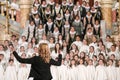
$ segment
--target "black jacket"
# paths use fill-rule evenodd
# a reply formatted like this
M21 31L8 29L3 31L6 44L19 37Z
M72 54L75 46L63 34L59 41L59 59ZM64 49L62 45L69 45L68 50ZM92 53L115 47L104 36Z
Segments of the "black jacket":
M52 78L51 72L50 71L50 67L51 65L55 65L60 66L61 64L62 59L62 55L60 54L59 53L58 61L55 61L52 59L51 58L49 63L45 63L43 59L39 56L35 56L31 58L22 58L19 56L18 55L16 51L13 52L13 53L16 58L19 62L24 63L31 64L31 68L30 72L29 77L33 77L34 79L35 80L51 80Z

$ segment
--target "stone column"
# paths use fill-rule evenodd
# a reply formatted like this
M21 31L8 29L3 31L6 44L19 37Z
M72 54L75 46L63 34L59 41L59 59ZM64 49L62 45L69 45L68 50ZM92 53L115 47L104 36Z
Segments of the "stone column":
M29 14L31 10L32 0L20 0L19 5L20 3L20 19L21 17L20 21L21 27L24 28L25 26L26 21L29 19Z
M112 33L112 2L113 4L112 0L101 0L101 4L102 12L103 20L105 20L106 24L106 26L107 34L111 35Z

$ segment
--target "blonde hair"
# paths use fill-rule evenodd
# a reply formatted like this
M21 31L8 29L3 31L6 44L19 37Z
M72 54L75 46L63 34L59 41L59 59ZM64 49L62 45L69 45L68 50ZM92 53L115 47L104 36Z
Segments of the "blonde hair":
M49 63L51 57L50 56L50 50L47 43L41 43L39 46L39 54L41 57L45 62L45 63Z

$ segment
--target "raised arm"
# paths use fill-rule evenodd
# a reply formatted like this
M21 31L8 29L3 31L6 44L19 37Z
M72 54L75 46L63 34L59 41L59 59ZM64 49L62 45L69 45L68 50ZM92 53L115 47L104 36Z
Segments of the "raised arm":
M16 51L13 51L13 54L17 60L21 63L33 64L34 62L34 57L30 58L21 58Z
M50 64L53 65L60 66L61 64L62 59L62 55L60 54L59 53L58 60L59 61L56 61L52 59L50 60Z

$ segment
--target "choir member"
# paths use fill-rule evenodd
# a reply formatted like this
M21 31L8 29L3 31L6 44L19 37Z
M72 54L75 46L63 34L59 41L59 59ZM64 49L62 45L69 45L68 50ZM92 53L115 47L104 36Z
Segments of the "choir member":
M56 28L55 26L53 33L53 37L55 38L55 42L59 41L58 40L58 36L60 33L57 26Z
M5 80L17 80L17 74L16 69L14 64L14 60L12 59L10 59L7 67L5 73Z
M90 6L88 2L87 2L85 6L86 12L90 11Z
M108 61L108 66L106 67L108 78L108 80L117 80L116 77L117 79L116 75L117 77L116 73L116 69L114 65L113 67L113 61L114 60L110 59Z
M54 0L50 0L48 4L48 5L50 8L51 13L52 15L50 16L54 17L55 9L54 11L55 5L55 4Z
M18 76L18 80L27 80L29 74L29 70L26 64L21 64L23 63L19 64L19 68L18 72L17 76L18 74L17 78ZM22 58L26 58L26 54L24 52L21 56Z
M76 16L74 21L73 21L72 25L75 29L76 30L76 34L82 36L83 30L83 25L79 16Z
M118 60L117 65L116 71L117 77L117 79L115 80L119 80L120 78L120 60Z
M70 24L69 21L65 21L64 28L64 36L63 34L64 38L67 38L69 35L70 28Z
M41 2L38 0L34 0L33 5L34 6L36 6L38 8L40 6Z
M69 74L68 79L69 80L77 80L77 70L76 63L74 59L73 58L70 62L70 66L68 70L70 70L67 72L69 72L68 76Z
M54 7L55 11L54 16L55 14L54 18L58 15L56 14L61 14L61 16L63 16L63 12L62 7L60 4L56 3L55 8Z
M61 65L62 66L58 66L58 75L59 79L57 80L68 80L68 69L66 65L64 64L64 60L63 58Z
M89 51L88 55L90 59L93 59L93 56L96 55L95 51L93 46L91 46L89 47Z
M120 57L119 53L117 52L116 51L116 45L112 45L110 49L110 52L108 54L109 58L112 54L114 54L116 59L118 60Z
M88 28L86 34L85 33L84 39L86 39L89 45L92 41L92 37L94 36L93 33L92 28Z
M95 78L95 66L93 65L93 61L94 60L90 59L87 67L87 80L94 80Z
M36 14L38 14L38 11L36 6L34 6L31 10L30 16L30 20L34 20Z
M63 34L63 22L64 24L63 20L63 16L62 18L61 14L58 14L55 20L55 26L58 27L60 33Z
M69 10L66 10L65 14L64 15L64 20L67 21L71 24L72 22L71 14L70 14Z
M82 44L81 39L79 35L76 35L75 40L72 44L75 44L78 48L79 51L82 46Z
M97 35L97 38L100 38L102 36L102 32L100 24L98 20L96 20L94 25L93 28L93 32L96 37Z
M0 60L0 80L4 80L4 69L1 63L1 58ZM0 54L0 58L2 55L3 54Z
M89 51L89 46L87 45L88 43L86 39L83 39L82 43L82 47L81 47L79 52L85 52L87 55Z
M27 57L32 57L32 56L34 52L33 48L33 44L29 42L28 45L26 53Z
M95 76L95 80L108 80L107 73L105 65L104 60L100 59L98 62L99 64L96 68Z
M93 25L94 23L94 18L90 12L88 11L85 17L84 16L84 21L83 22L85 27L89 24Z
M62 54L63 54L62 50L60 49L61 47L59 43L56 43L55 46L55 48L53 52L52 50L51 57L53 60L57 60L58 58L59 53ZM59 79L58 72L58 67L53 65L51 67L51 73L53 77L52 80L58 80Z
M111 38L111 37L112 36L108 35L107 34L105 44L108 51L110 51L110 49L113 44Z
M62 5L63 15L65 13L68 8L68 4L66 0L64 0L62 1Z
M54 49L55 45L55 38L54 37L50 37L49 40L49 46L51 53Z
M73 0L69 0L68 6L68 10L71 12L73 10L74 4Z
M38 43L41 39L42 41L42 35L45 34L45 31L42 24L41 23L38 27L37 32L37 37Z
M54 28L54 23L53 23L51 18L49 18L45 26L45 31L46 35L51 36L52 32L53 34Z
M71 11L72 19L75 19L77 15L78 16L80 17L80 14L79 7L78 7L75 5L72 12Z
M73 27L70 28L69 37L67 39L68 44L69 42L69 48L74 41L75 41L76 33L75 28Z
M30 21L29 24L25 29L23 33L23 36L24 34L27 38L27 40L29 43L32 37L36 37L37 33L36 35L37 31L37 27L35 25L34 21Z
M39 14L36 14L34 18L34 21L37 28L40 24L42 24L41 18L40 18Z
M45 10L47 8L47 4L45 0L43 0L41 5L38 7L38 11L40 16L42 20L42 23L44 23Z
M45 33L44 35L43 33L42 38L39 42L38 45L42 43L46 43L49 44L49 40L48 42L47 37Z
M38 42L36 38L34 37L31 38L31 42L34 48L35 47L36 47Z
M43 19L44 23L42 24L46 24L46 22L47 22L49 18L53 19L53 17L50 10L50 7L47 7L45 10L44 18Z
M85 64L84 66L84 62L83 59L80 59L79 61L79 65L77 67L77 79L80 80L87 80L87 73L86 75L87 70Z

